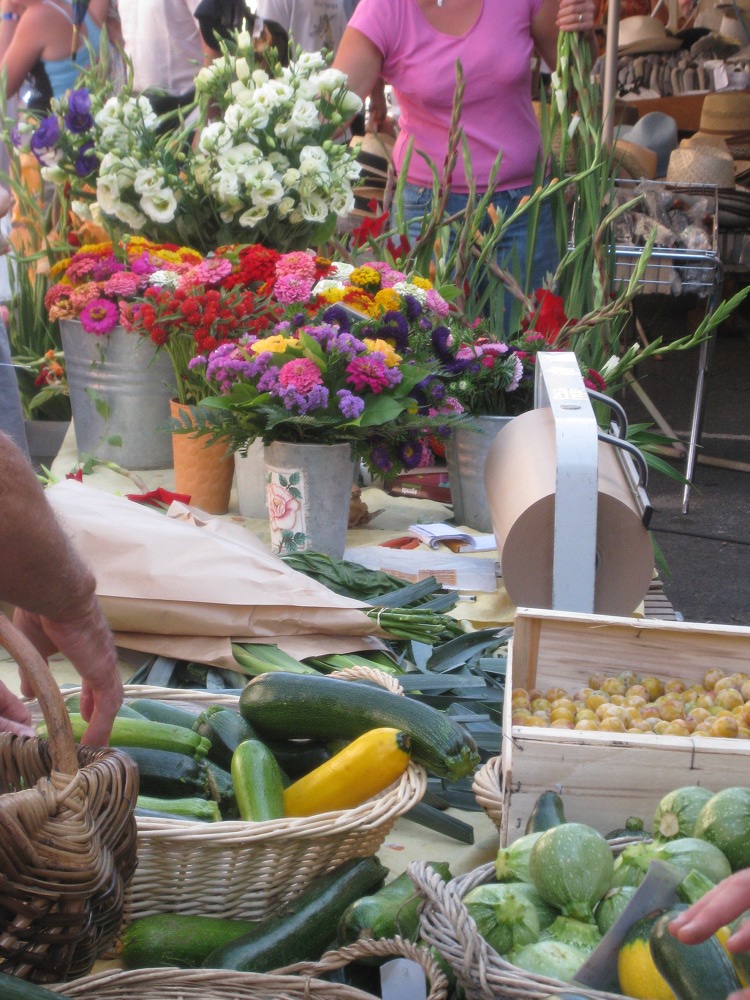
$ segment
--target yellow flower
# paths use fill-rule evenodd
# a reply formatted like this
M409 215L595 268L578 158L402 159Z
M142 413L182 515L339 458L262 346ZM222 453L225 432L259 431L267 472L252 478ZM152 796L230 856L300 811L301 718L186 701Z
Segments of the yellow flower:
M71 261L71 256L58 261L54 264L52 266L50 270L50 277L54 279L58 275L66 270Z
M395 350L391 344L384 340L378 339L365 338L363 342L371 352L382 352L386 366L390 368L397 367L403 359Z
M411 283L420 288L426 291L431 290L433 286L431 281L419 275L412 275L410 278Z
M384 312L393 311L400 311L402 304L401 296L391 288L385 288L380 290L375 294L374 301Z
M344 289L338 288L330 288L321 293L321 296L327 303L332 304L339 302L345 294Z
M353 270L349 276L349 280L352 285L374 292L381 287L381 277L378 271L371 267L367 266L361 266Z
M278 353L282 353L288 349L301 350L299 342L294 338L289 338L276 334L258 341L250 345L250 349L257 354L267 351Z

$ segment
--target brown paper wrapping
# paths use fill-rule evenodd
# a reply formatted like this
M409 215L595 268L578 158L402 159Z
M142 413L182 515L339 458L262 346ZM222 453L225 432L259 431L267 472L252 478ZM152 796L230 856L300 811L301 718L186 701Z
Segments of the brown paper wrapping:
M555 498L557 469L554 420L551 409L541 408L519 415L499 433L490 449L485 468L485 483L505 588L516 607L552 608L552 592ZM611 615L631 615L647 593L653 574L653 548L612 445L599 442L597 534L594 613ZM575 530L585 530L584 525L575 525Z
M180 504L172 504L169 515L77 482L65 481L48 488L47 496L78 552L92 569L97 580L97 594L104 613L119 645L162 655L225 666L233 664L229 640L276 643L296 657L376 647L377 626L360 611L366 604L341 596L286 565L244 527Z

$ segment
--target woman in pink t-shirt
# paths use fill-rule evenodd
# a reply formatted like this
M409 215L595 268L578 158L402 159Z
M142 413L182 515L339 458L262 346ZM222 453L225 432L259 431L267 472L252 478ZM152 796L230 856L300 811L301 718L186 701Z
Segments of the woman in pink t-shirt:
M400 170L409 141L413 139L403 206L412 239L418 236L421 221L430 210L433 176L425 155L441 173L445 160L456 79L456 61L460 61L466 83L460 122L471 154L472 175L479 196L488 190L491 167L501 151L502 158L493 201L498 211L509 214L529 190L541 148L541 134L531 101L532 52L535 47L547 65L555 65L558 30L592 32L597 0L360 0L340 43L333 65L348 74L349 86L364 99L380 76L393 87L400 110L399 133L394 152L395 169ZM549 202L545 199L536 234L532 271L528 291L541 286L547 272L555 270L558 259ZM526 217L522 217L513 232L507 231L498 251L498 263L522 276L526 270ZM451 215L467 205L468 185L460 153L451 180L451 192L447 210Z

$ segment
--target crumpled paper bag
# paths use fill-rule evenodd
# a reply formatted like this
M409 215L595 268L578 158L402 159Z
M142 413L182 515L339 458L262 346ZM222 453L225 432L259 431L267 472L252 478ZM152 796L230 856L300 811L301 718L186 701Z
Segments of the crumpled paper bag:
M98 599L118 645L160 655L231 668L236 665L231 653L231 641L274 643L297 658L378 647L379 627L362 613L365 603L341 596L286 565L244 527L180 503L172 503L167 514L68 479L49 487L45 493L74 546L96 575Z

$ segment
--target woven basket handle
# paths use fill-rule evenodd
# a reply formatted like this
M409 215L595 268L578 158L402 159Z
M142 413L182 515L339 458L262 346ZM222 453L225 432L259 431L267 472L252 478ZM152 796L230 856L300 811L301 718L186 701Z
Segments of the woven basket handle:
M33 645L4 615L0 612L0 645L5 648L24 671L30 683L47 725L49 748L54 770L70 775L77 773L78 765L75 742L72 727L62 694L46 662Z
M346 947L326 953L318 962L300 963L277 970L275 974L291 974L314 977L326 972L341 968L353 961L366 957L401 957L410 959L418 963L424 969L429 985L428 1000L445 1000L448 992L448 980L440 967L428 950L398 936L393 938L377 940L363 938Z

